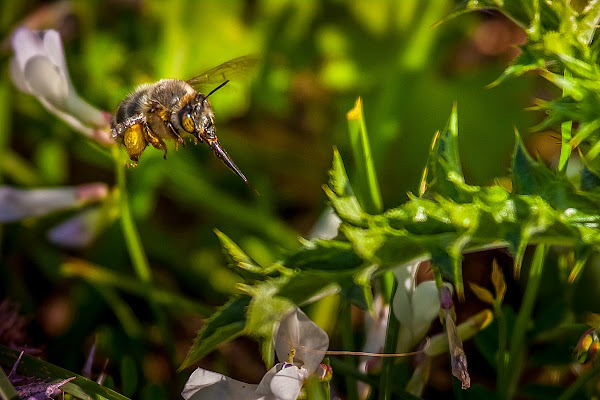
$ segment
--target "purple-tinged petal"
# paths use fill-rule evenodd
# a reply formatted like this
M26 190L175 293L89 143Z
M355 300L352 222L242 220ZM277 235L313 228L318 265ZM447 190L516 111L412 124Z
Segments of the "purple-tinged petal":
M100 199L102 194L101 184L93 184L98 186L83 185L78 187L67 187L36 189L17 189L7 186L0 186L0 223L17 221L25 218L45 215L55 211L68 209L93 201Z
M80 248L85 247L93 242L100 230L101 214L100 208L93 208L79 213L63 222L50 230L47 235L50 242L57 245L70 248Z
M21 26L21 27L16 28L11 38L11 43L13 50L14 48L16 63L21 70L24 70L26 63L33 57L39 55L44 55L45 53L42 40L37 32Z

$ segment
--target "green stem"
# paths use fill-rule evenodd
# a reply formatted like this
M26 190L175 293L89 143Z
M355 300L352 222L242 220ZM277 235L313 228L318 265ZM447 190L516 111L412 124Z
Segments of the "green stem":
M357 380L369 384L372 388L376 388L379 386L379 382L376 377L359 372L355 366L347 363L336 358L331 358L330 361L334 374L342 375L346 376L350 375ZM419 400L420 398L402 390L396 385L392 385L392 393L394 399L403 400Z
M121 223L127 248L131 258L135 272L140 280L145 286L145 293L151 310L155 318L168 353L170 356L174 365L178 364L177 356L174 341L168 327L164 313L157 305L151 285L152 275L144 249L129 206L126 183L125 172L125 166L120 157L119 148L113 147L113 157L115 161L116 177L117 183L119 190L119 203L121 215Z
M503 383L506 379L507 355L507 327L506 318L504 312L503 312L501 303L495 302L494 306L494 310L495 316L497 320L498 326L498 334L499 336L498 353L497 367L498 381Z
M143 248L140 237L134 222L129 205L127 193L125 173L125 166L121 161L116 148L114 148L113 153L115 160L117 184L119 189L119 203L121 215L121 224L125 238L126 245L129 252L134 269L140 280L147 283L152 280L152 276L148 261Z
M557 400L567 400L574 396L588 381L597 376L600 372L600 363L596 362L590 369L586 371L578 377L576 381L569 386L562 394Z
M344 302L340 311L341 313L342 337L343 349L350 351L354 351L354 337L351 318L351 306L349 302ZM350 375L346 375L345 377L347 392L347 398L350 400L358 399L357 383L354 377ZM356 368L356 364L352 356L346 355L343 360L348 364Z
M392 357L387 357L383 359L380 381L379 400L387 400L392 399L392 376L394 360L396 360ZM390 302L390 309L383 353L394 353L396 350L398 340L400 324L393 312L392 305ZM396 279L394 280L392 292L392 296L396 292L398 284Z
M17 393L15 389L12 385L10 381L4 372L5 371L0 367L0 398L3 400L19 400L20 398Z
M531 321L531 316L541 280L544 262L548 251L548 245L541 244L537 246L533 259L529 275L522 305L517 317L511 338L506 377L504 381L498 381L499 395L499 399L513 399L523 365L525 346L525 338L528 326Z

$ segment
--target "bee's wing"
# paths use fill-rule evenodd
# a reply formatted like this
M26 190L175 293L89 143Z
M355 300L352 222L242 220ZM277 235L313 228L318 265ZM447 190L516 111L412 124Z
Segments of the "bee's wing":
M186 81L196 90L198 90L205 85L221 83L228 80L236 79L245 77L253 72L259 64L259 58L253 54L236 58L223 63L207 71Z

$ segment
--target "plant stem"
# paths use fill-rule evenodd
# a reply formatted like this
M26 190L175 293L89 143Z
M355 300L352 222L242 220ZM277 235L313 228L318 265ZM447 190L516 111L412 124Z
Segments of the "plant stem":
M174 342L168 328L165 316L161 309L158 307L154 298L154 293L151 286L152 276L151 270L137 229L134 222L129 205L127 193L125 173L125 166L120 157L119 148L113 147L112 152L115 163L117 185L119 189L119 205L121 216L121 224L127 248L129 252L134 269L139 279L145 287L144 290L151 310L155 318L168 353L174 364L178 363Z
M342 338L343 348L349 351L354 351L354 337L351 318L351 304L348 302L344 302L341 309ZM347 391L347 398L350 400L358 399L357 383L354 377L346 374L345 379ZM347 364L352 365L355 370L356 368L356 364L354 358L351 356L347 355L343 357Z
M347 363L336 358L331 358L330 363L335 374L346 375L350 375L359 381L364 382L376 389L379 385L378 380L373 376L367 375L358 371L354 366ZM392 385L392 397L396 400L419 400L420 398L402 390L396 386Z
M533 308L540 284L542 275L544 261L548 251L548 245L541 244L537 246L533 259L522 304L517 317L511 339L510 348L506 372L506 377L499 377L504 380L498 380L498 391L500 399L512 399L518 383L523 364L525 348L524 349L525 338L531 318Z
M393 366L395 359L392 357L387 357L383 359L379 389L379 400L387 400L392 399L392 378ZM394 353L397 346L400 324L393 312L392 305L390 302L390 309L383 353ZM396 279L394 281L392 291L392 297L397 289L398 284Z
M498 327L499 344L498 345L498 361L497 366L498 382L504 382L506 378L507 356L507 327L506 318L504 313L502 309L502 305L497 301L494 305L494 311L496 319L497 319Z
M148 261L143 248L140 237L134 222L129 205L125 177L125 165L120 161L116 148L112 151L115 158L115 162L117 183L119 190L119 204L121 216L121 224L125 238L126 245L129 252L134 269L140 280L147 283L151 281L152 276Z

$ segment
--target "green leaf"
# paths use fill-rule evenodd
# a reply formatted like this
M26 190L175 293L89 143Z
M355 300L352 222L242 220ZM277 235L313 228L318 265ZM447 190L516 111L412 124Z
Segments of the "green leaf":
M578 40L582 43L588 45L590 44L598 27L600 19L600 2L594 1L589 1L586 7L585 12L577 25L576 31Z
M292 309L295 305L292 301L277 295L279 289L277 283L277 279L272 280L261 284L252 290L252 299L248 307L246 329L248 334L256 338L261 339L261 354L268 369L274 365L274 356L273 347L275 330L277 325L284 315Z
M353 152L355 165L357 173L356 185L363 209L370 213L381 213L383 209L382 201L370 147L369 140L366 128L361 98L359 96L353 109L347 113L347 118L351 144Z
M13 386L2 368L0 368L0 397L4 400L21 400L18 394Z
M544 1L502 0L464 0L447 19L453 18L470 11L480 11L492 9L499 10L509 18L526 30L530 36L536 38L544 31L557 30L560 24L560 20L557 14L557 10Z
M428 157L427 163L420 186L420 195L423 196L426 192L433 192L452 199L458 202L466 201L466 199L457 187L456 183L464 183L464 177L461 168L458 147L458 121L456 104L454 104L451 114L446 126L442 132L435 135L433 141L431 150Z
M364 262L354 251L350 243L333 240L322 240L318 239L311 242L307 242L304 248L286 258L285 266L289 268L296 268L306 270L336 271L349 270L353 270L359 267Z
M333 161L332 169L329 173L330 177L328 186L324 186L324 190L332 206L339 217L344 221L360 226L363 222L364 214L354 194L340 155L336 148L334 148Z
M225 254L229 260L229 264L235 272L242 276L247 281L261 280L266 275L272 271L272 269L266 269L261 267L244 252L237 244L221 231L214 229L215 232L223 248Z
M237 337L244 333L246 322L246 308L250 303L250 298L246 296L241 296L231 300L214 313L206 322L204 326L200 331L181 366L179 368L180 371L192 365L214 350L216 347Z
M26 376L38 378L42 380L63 380L73 377L77 377L60 387L62 390L78 398L86 400L128 400L128 398L106 387L100 385L77 374L26 354L24 354L18 364L17 369L18 373ZM19 352L0 345L0 364L8 369L15 365L19 356Z
M503 82L508 78L517 77L534 70L545 68L545 59L537 52L532 51L531 47L527 46L520 46L521 53L503 72L494 82L490 83L487 87L492 88Z

